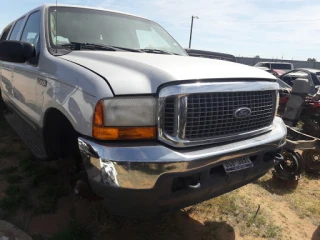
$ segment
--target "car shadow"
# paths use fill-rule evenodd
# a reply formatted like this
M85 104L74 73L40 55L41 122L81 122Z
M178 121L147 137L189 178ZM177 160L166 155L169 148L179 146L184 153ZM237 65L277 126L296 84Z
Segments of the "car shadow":
M310 240L319 240L320 238L320 225L313 234L312 239Z
M129 220L125 217L113 217L107 221L112 223L113 226L107 229L100 234L99 239L153 239L168 239L176 240L180 239L189 240L207 239L218 240L235 240L236 236L234 228L224 221L207 221L201 222L191 217L188 212L181 210L176 212L162 215L161 216L146 220L137 220L131 219ZM103 222L102 226L106 226Z
M302 177L305 177L309 180L320 180L320 172L309 172L304 176Z
M231 240L235 240L235 231L233 227L224 221L218 222L220 221L205 221L202 223L192 218L187 212L181 211L176 213L176 219L175 219L177 223L180 228L181 233L183 233L184 239L214 239Z
M294 191L297 187L298 186L293 186L282 184L284 183L280 184L281 183L277 182L271 178L270 179L264 180L260 180L253 182L253 183L258 185L272 194L275 194L281 196L288 194L289 194Z

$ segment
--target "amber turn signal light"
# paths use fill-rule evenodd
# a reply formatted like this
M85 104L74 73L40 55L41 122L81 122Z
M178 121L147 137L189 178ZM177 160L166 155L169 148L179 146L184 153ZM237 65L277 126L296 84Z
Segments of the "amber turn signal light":
M93 129L93 136L98 139L103 140L117 140L148 139L152 139L156 138L156 127L129 127L131 128L123 127L117 127L119 128L111 127L102 127L94 126Z

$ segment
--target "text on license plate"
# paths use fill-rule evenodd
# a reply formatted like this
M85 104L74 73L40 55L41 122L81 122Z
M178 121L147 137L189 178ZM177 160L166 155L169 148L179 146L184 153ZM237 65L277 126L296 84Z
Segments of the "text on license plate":
M231 160L223 164L223 166L226 172L232 172L248 168L253 167L253 165L252 161L248 158L243 158L239 159Z

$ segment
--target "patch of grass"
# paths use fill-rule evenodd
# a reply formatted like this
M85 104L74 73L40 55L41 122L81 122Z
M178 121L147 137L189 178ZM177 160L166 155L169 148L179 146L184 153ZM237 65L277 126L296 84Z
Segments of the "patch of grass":
M317 184L318 176L306 175L300 180L298 185L295 189L291 189L288 187L281 187L271 180L271 173L258 180L257 184L262 187L274 196L278 197L280 201L285 201L289 203L288 205L301 219L308 218L311 220L313 224L318 225L320 224L320 191Z
M0 169L0 174L5 175L10 174L14 172L16 172L17 168L18 167L7 167L9 168L5 168L1 170Z
M89 228L85 225L81 223L76 221L77 220L72 219L65 230L49 238L48 240L89 240L93 239L93 234Z
M36 168L36 164L35 161L32 160L31 156L27 156L27 157L21 160L20 163L20 169L25 173L30 175L34 170Z
M268 224L265 229L265 236L263 237L274 239L280 239L282 235L282 228L278 226L276 226L272 224Z
M32 206L28 201L28 200L25 196L21 195L15 195L13 196L8 196L0 200L0 208L6 211L13 212L17 210L17 209L21 207L25 209L31 209L32 207Z
M6 181L11 184L16 184L21 182L23 178L22 176L18 175L9 175L7 176L6 177Z
M47 237L42 235L36 234L38 235L31 235L33 240L48 240L49 237Z
M6 197L0 200L0 208L4 210L12 212L13 211L14 211L19 208L21 201L22 200L18 197L15 197L9 196L7 197Z
M40 184L41 182L45 182L49 184L57 184L57 182L56 181L59 176L59 172L58 170L46 165L44 166L35 168L31 173L30 179L30 183L34 186L36 186Z
M68 185L62 182L60 183L57 181L47 181L49 182L45 182L45 186L41 186L41 187L42 188L38 189L37 197L39 201L40 199L39 205L35 208L35 212L38 213L52 213L55 211L58 200L60 197L68 195L70 191Z
M236 192L229 193L208 201L199 204L195 206L190 207L188 211L193 214L197 217L198 216L202 219L208 219L211 223L215 223L228 222L232 226L236 226L239 231L241 235L250 235L254 237L260 237L281 239L281 228L277 227L270 219L267 213L261 209L256 216L257 209L256 206L251 203L248 199L240 195ZM214 226L217 226L214 224L210 224L208 228L213 228L206 231L210 233L215 232Z
M0 208L6 211L7 211L11 212L16 210L21 207L25 209L31 209L32 207L28 200L28 193L27 189L24 189L17 185L9 185L5 191L6 192L7 196L0 200Z
M0 151L0 157L7 157L14 154L14 152L9 148L1 148Z
M290 206L293 210L297 212L298 216L302 218L310 218L314 224L319 224L320 222L320 211L319 200L315 201L312 197L300 196L296 196L298 195L294 194L287 200L291 203Z
M20 194L21 190L20 186L14 185L10 185L5 191L5 193L9 196L15 196L19 194Z

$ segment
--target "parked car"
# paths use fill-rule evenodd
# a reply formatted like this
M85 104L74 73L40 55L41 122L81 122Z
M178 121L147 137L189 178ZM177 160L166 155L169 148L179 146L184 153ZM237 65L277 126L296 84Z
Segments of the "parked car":
M279 73L277 71L270 69L266 67L256 67L258 68L267 72L268 72L277 77L279 77Z
M292 88L292 87L278 78L277 79L277 83L278 83L280 88L279 91L279 98L280 96L279 103L279 107L280 107L284 108L289 99L289 96L291 92ZM279 75L274 71L266 67L256 67L271 74L277 77L279 77Z
M278 77L282 80L288 84L288 85L293 86L293 82L298 78L305 78L309 80L310 84L310 89L309 93L311 94L315 94L317 92L316 87L320 85L320 70L316 69L304 68L300 68L293 70L286 73Z
M147 19L123 13L85 7L44 5L24 14L5 28L0 44L1 75L2 81L2 97L10 112L4 116L36 156L42 159L76 159L77 171L87 174L86 180L96 194L105 200L110 211L119 214L153 214L185 207L231 191L259 178L282 159L280 154L286 138L286 128L282 120L275 116L278 102L276 78L270 74L242 64L204 58L189 57L183 48L158 24ZM78 158L79 151L82 158Z
M279 74L277 75L282 75L284 73L294 69L294 65L292 63L284 62L259 62L254 65L256 67L266 67L272 70L273 70Z
M289 95L291 94L292 89L293 88L281 80L279 79L277 79L277 83L278 83L280 87L279 92L279 98L280 96L279 103L279 107L285 107L289 99Z
M200 50L192 49L185 49L189 56L197 57L201 57L215 59L224 60L233 62L237 62L235 56L234 56L230 54L216 52Z

